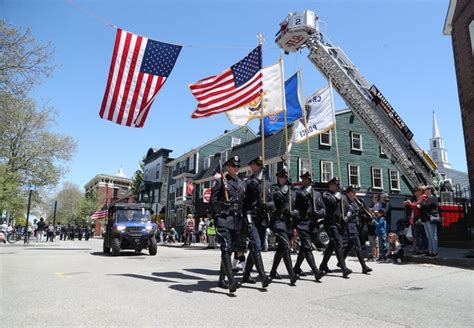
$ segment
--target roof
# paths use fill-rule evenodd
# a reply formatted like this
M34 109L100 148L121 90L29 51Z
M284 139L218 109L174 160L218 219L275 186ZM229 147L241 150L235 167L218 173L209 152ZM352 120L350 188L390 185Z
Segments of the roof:
M87 190L89 186L93 184L93 182L101 178L107 178L114 181L132 184L132 179L128 178L121 177L112 175L104 174L98 174L95 176L83 186Z
M196 176L194 177L194 181L205 180L214 176L214 174L215 170L218 165L220 158L220 153L216 153L211 159L210 163L209 168L204 170L200 170Z
M457 4L457 0L450 0L449 6L443 29L443 34L446 35L451 35L452 27L452 22L455 10Z
M224 136L228 134L230 134L241 129L246 129L253 134L254 137L257 137L257 135L250 127L246 126L240 126L232 130L227 131L227 130L221 135L185 153L167 164L167 165L171 166L176 164L182 160L188 157L197 152L202 148L216 141Z

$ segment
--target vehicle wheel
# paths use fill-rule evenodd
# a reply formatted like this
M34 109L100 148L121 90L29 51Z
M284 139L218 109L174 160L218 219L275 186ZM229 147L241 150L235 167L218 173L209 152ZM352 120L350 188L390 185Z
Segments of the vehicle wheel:
M113 238L112 241L111 245L112 247L112 254L113 256L117 256L120 255L120 239L118 238Z
M157 254L157 243L156 236L155 238L154 236L150 238L150 243L148 248L149 252L150 253L148 254L153 256Z
M103 253L107 254L110 253L110 247L106 247L105 240L104 238L103 245Z
M319 231L318 229L316 240L318 244L317 246L323 248L324 248L329 244L330 240L329 236L325 229L320 229Z

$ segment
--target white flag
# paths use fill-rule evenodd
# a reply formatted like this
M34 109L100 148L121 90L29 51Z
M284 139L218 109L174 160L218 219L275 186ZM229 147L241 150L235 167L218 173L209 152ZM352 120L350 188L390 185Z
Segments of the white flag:
M313 93L306 101L305 112L308 127L306 130L305 126L304 117L295 122L292 142L300 143L311 137L327 131L333 127L335 123L335 117L334 113L330 85Z
M261 119L261 114L260 109L263 102L263 115L268 116L277 114L283 110L283 100L282 93L284 89L283 86L283 78L281 74L281 61L278 61L278 63L262 69L263 81L263 95L252 102L242 107L232 110L226 112L227 117L231 123L242 126L252 119Z

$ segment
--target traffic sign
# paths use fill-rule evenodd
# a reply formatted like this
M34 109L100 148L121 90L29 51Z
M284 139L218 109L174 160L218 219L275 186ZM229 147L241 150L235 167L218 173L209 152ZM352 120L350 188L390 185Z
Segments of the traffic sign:
M203 202L205 203L209 203L211 198L211 194L212 188L205 188L203 191Z

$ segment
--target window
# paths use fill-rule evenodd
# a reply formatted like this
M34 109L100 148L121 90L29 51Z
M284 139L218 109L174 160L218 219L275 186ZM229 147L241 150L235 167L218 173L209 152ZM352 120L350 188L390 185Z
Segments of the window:
M309 160L304 158L298 158L298 177L305 173L305 172L309 171ZM300 177L299 180L301 180Z
M333 178L333 163L330 161L321 161L321 182L327 182Z
M331 146L332 140L331 135L331 131L328 131L328 132L320 134L320 145L327 146Z
M436 148L437 147L437 143L436 140L433 140L433 148Z
M241 144L241 138L237 137L232 137L231 142L231 147L233 147Z
M225 150L220 153L221 162L224 163L228 160L230 154L230 150Z
M375 189L383 189L382 170L379 168L372 168L372 187Z
M184 178L181 178L176 181L176 193L175 198L182 197L184 192Z
M203 165L203 169L208 169L210 166L211 157L209 156L207 157L205 157L204 160Z
M362 151L362 136L360 133L352 132L351 133L351 146L352 150Z
M348 170L349 184L355 186L360 187L360 179L359 166L349 164L348 166Z
M160 178L161 165L159 162L156 166L156 174L155 178L157 179L161 179Z
M188 167L189 171L190 171L194 169L194 163L195 155L193 154L189 159L189 169Z
M391 190L394 190L399 191L400 189L399 177L399 173L398 171L389 169L390 187Z
M380 155L386 155L386 153L385 153L383 148L381 147L383 146L379 146Z

